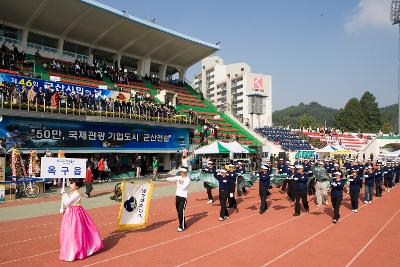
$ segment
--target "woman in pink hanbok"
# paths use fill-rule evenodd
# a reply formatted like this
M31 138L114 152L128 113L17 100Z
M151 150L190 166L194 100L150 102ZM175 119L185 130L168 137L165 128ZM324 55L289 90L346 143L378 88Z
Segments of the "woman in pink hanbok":
M60 232L60 251L59 258L64 261L74 261L80 259L84 259L98 251L104 246L99 233L93 221L85 209L81 205L81 198L77 189L83 185L82 179L72 179L69 185L70 189L69 194L62 192L62 200L64 209Z

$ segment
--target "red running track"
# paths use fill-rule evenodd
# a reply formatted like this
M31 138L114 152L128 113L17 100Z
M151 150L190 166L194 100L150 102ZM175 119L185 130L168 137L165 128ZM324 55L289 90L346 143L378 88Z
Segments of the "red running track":
M400 192L398 187L367 205L361 204L358 214L352 214L349 208L349 198L346 193L341 209L341 221L335 225L331 221L332 206L317 207L312 203L313 197L309 197L311 213L293 217L293 206L287 201L285 196L274 190L268 201L271 206L266 214L258 215L259 200L257 184L246 197L239 198L239 211L230 210L231 218L223 222L218 222L219 212L218 202L211 205L206 204L205 192L191 193L186 211L189 228L181 233L176 232L177 223L173 197L153 200L150 207L149 226L144 230L119 232L115 231L118 205L89 210L103 237L106 249L84 260L71 263L66 263L58 260L60 215L53 215L9 222L1 223L0 256L0 265L11 266L117 266L286 266L304 265L311 266L400 266L400 231L398 227L400 222Z

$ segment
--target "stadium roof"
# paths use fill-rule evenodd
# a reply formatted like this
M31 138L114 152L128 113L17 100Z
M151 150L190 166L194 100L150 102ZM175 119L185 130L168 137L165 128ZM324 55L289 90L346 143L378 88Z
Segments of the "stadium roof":
M219 50L219 46L196 39L130 15L123 11L118 10L92 0L4 0L0 0L0 17L3 22L22 26L30 30L59 36L67 40L73 41L115 53L141 58L150 57L153 61L179 67L188 67L193 64ZM170 14L172 19L175 14Z

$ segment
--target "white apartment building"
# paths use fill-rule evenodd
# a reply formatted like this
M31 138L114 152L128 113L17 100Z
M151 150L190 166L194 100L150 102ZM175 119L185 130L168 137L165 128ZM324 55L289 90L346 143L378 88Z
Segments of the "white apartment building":
M211 56L202 60L201 73L195 76L194 85L196 90L203 93L204 98L210 101L220 109L218 110L230 112L238 119L245 124L248 123L254 128L272 125L272 92L271 75L252 73L249 65L245 63L240 63L224 65L223 59L217 56Z

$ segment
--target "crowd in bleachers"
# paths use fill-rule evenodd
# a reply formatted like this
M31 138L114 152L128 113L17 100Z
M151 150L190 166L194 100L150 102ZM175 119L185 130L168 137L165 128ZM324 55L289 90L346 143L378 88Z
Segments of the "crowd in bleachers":
M11 50L10 48L6 42L3 42L0 52L0 68L10 70L17 71L21 70L19 65L27 66L28 67L32 65L32 63L28 63L26 60L26 55L24 51L19 51L17 47L14 44Z
M20 106L26 109L29 103L31 109L47 107L56 110L68 108L74 110L84 112L113 112L125 115L137 115L144 116L148 118L163 118L168 119L178 114L174 106L167 104L154 103L151 95L138 92L133 99L126 99L122 94L117 98L96 97L92 94L81 95L72 93L68 94L64 92L52 92L48 89L39 88L37 92L32 88L23 87L19 91L16 85L7 83L0 83L0 96L3 106L12 105Z
M265 137L269 140L280 145L284 150L288 151L309 150L313 149L311 145L306 141L304 139L300 138L298 134L288 129L277 127L265 127L263 128L257 128L256 131Z

